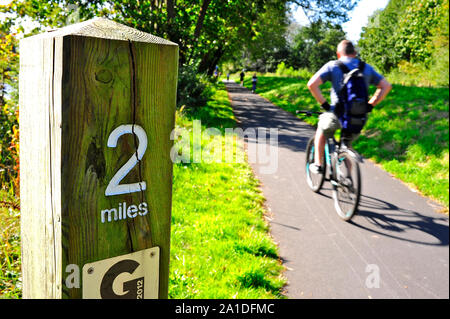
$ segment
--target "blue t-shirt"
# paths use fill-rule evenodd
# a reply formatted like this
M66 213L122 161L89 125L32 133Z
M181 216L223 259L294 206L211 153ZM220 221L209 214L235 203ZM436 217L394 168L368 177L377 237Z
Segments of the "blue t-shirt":
M331 101L331 105L335 105L338 101L337 91L339 92L343 84L343 73L335 61L331 61L327 63L316 73L321 79L324 83L328 81L332 81L332 86L330 94ZM368 88L370 84L374 85L378 85L383 76L376 72L373 67L366 63L363 73L366 84ZM358 67L360 60L356 58L346 57L345 56L339 59L351 70Z

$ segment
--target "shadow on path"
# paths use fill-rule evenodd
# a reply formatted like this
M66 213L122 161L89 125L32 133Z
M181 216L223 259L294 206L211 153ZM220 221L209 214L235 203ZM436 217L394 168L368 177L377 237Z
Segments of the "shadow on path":
M349 223L359 228L384 236L400 240L424 245L441 246L449 246L449 232L448 219L446 216L438 217L440 215L434 215L437 217L431 217L412 210L402 208L383 200L366 195L361 195L361 198L357 215L364 218L360 223L357 218L352 219ZM429 235L437 240L433 242L429 241L414 240L399 236L409 230L416 230ZM328 192L332 191L331 187L324 186L317 194L332 201L332 196L325 193L324 191Z
M349 222L362 229L381 235L400 240L424 245L445 246L449 246L449 229L446 216L440 217L437 214L433 217L424 215L412 210L402 208L383 200L372 197L362 194L358 215L362 217L367 221L369 225L363 225L363 223L357 223L357 218ZM427 241L408 239L400 235L412 229L422 232L436 239L436 241Z
M263 127L266 128L274 128L278 129L278 146L290 149L297 152L304 152L309 139L314 133L314 129L309 125L299 120L296 116L277 107L268 101L256 94L251 93L248 89L236 84L228 84L227 87L228 92L233 95L232 103L234 112L236 117L239 121L239 125L242 129Z

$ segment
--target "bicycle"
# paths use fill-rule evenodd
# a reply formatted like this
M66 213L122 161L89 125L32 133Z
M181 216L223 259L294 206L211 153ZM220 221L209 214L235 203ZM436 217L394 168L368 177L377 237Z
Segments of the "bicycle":
M361 177L359 163L363 162L362 157L339 137L339 142L333 137L326 139L324 155L322 162L322 173L315 174L310 171L310 164L314 163L315 150L314 149L314 136L308 142L306 150L306 177L307 183L311 190L318 193L321 189L325 180L329 180L332 186L332 191L335 208L340 218L349 222L357 211L360 199L361 189ZM296 111L297 114L301 113L311 117L314 114L320 115L323 112L305 111Z

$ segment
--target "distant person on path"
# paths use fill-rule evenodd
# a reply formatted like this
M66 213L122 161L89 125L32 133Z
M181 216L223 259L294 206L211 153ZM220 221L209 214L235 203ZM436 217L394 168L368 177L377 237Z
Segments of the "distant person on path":
M243 69L240 74L240 79L241 87L243 84L245 75L244 70L245 69Z
M227 78L227 82L229 82L230 73L228 71L226 76Z
M256 73L255 73L252 78L252 93L255 93L256 89L257 79Z
M349 145L359 134L367 120L368 114L372 111L373 107L380 103L386 96L391 89L391 85L383 76L376 72L372 66L363 62L356 58L357 54L351 41L343 40L337 45L337 54L338 60L326 63L309 81L307 85L311 93L326 112L320 115L318 126L315 137L315 165L311 165L310 169L312 173L320 173L323 171L322 160L324 156L324 149L326 138L331 137L338 128L342 128L341 133L341 140ZM331 106L327 101L322 94L319 86L327 81L331 81L332 85L330 97L331 97ZM377 89L373 96L369 99L367 90L370 85L375 85ZM354 76L350 76L353 72Z

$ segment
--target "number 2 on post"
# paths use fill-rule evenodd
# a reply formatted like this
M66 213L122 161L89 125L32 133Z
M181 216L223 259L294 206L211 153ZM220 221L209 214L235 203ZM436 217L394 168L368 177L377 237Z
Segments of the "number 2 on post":
M128 125L122 125L113 130L110 135L107 142L107 147L116 147L119 137L125 134L136 134L138 141L138 147L136 151L132 156L117 172L110 181L105 191L105 196L117 195L138 192L146 189L146 184L144 180L136 183L124 184L118 184L142 158L147 148L147 136L143 128L138 125L126 124Z

